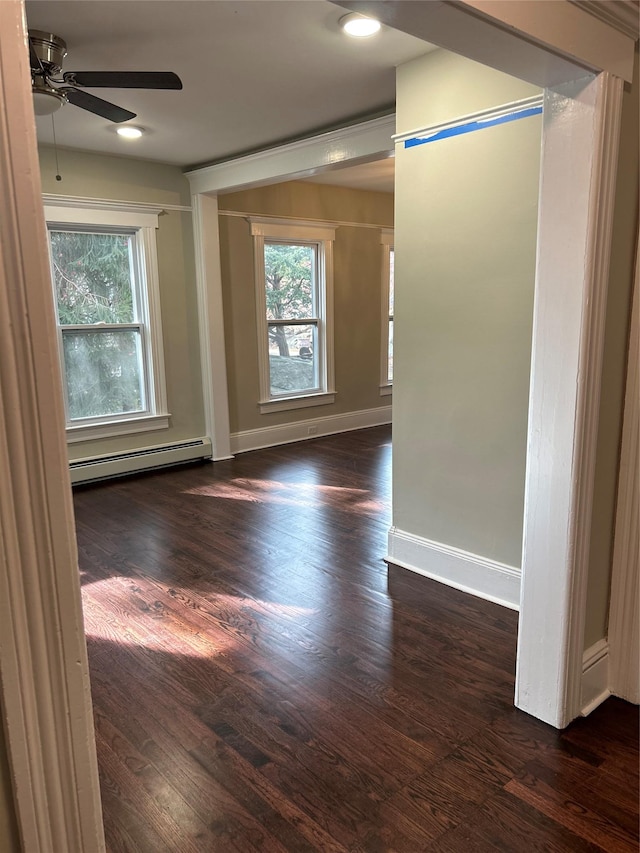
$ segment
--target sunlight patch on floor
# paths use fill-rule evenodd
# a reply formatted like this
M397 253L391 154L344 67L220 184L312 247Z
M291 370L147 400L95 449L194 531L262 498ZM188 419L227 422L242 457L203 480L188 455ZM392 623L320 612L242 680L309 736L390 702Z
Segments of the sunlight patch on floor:
M82 593L86 638L111 642L121 646L137 646L149 650L190 657L209 658L234 647L252 631L258 628L254 618L258 611L264 612L268 618L273 616L295 619L315 615L316 609L211 592L197 601L192 590L141 578L115 576L83 586ZM189 621L190 610L198 614L198 620ZM177 609L171 607L172 599L176 601ZM185 614L185 618L179 618L178 613Z
M384 511L385 507L383 503L370 497L370 490L303 483L290 483L272 480L243 478L226 483L217 483L184 490L182 494L258 503L269 503L299 507L320 508L335 506L351 513L362 514Z

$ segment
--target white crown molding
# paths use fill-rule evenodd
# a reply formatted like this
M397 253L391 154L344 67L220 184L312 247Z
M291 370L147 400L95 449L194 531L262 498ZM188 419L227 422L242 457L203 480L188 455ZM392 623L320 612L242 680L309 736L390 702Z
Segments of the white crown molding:
M636 0L589 0L569 0L574 5L636 41L640 36L640 6Z
M355 228L370 229L378 231L394 230L387 225L371 223L366 223L355 221L341 220L307 219L303 220L310 225L326 226L335 228L340 227L350 227ZM249 221L253 218L263 221L277 221L281 223L291 224L301 221L298 217L292 216L270 216L263 214L257 214L246 211L218 209L218 215L220 216L240 218Z
M397 143L416 137L426 137L474 122L489 121L493 119L509 116L525 110L543 106L544 96L541 94L464 115L447 122L434 125L423 126L394 135L393 140Z
M108 199L95 197L73 196L50 193L42 193L43 203L59 206L76 207L80 205L90 209L115 210L129 210L133 212L152 213L159 215L166 211L192 212L192 208L188 205L166 204L161 204L141 202L136 202L128 200Z
M192 193L213 193L267 183L286 175L288 181L310 176L334 167L338 167L348 161L353 164L361 158L361 162L387 156L393 152L392 135L395 131L395 114L371 120L221 163L188 171L184 173L191 185Z
M78 196L60 195L52 193L43 193L42 198L45 205L73 208L82 207L88 209L129 212L135 213L149 214L158 216L167 211L191 212L192 208L188 206L166 204L162 205L128 201Z
M449 545L432 541L393 526L389 531L387 561L423 576L516 611L519 607L521 575L520 569L499 562Z

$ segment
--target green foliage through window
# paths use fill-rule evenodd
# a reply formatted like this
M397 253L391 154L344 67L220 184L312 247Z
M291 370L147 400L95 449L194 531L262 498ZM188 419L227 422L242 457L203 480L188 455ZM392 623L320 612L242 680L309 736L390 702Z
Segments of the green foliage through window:
M73 231L52 231L50 232L52 272L55 290L58 318L61 325L108 323L132 323L135 319L132 283L131 236L126 234L110 234Z
M52 276L55 290L58 319L61 329L65 372L68 419L72 421L88 418L101 418L145 411L146 404L144 385L142 326L137 322L133 254L134 235L126 233L101 233L76 230L50 230ZM68 328L82 326L87 331Z
M139 412L145 409L142 381L140 343L140 333L136 330L106 331L63 332L63 345L66 375L69 416L71 420Z

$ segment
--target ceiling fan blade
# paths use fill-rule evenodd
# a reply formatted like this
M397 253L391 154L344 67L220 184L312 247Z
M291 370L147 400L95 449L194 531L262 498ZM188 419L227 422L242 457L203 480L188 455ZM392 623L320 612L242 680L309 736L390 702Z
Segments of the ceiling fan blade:
M79 72L65 72L62 77L67 84L85 87L131 88L152 89L172 89L177 90L182 89L182 83L179 77L172 72L158 72L100 71L81 71Z
M86 92L77 89L65 87L57 89L65 94L70 103L82 108L111 121L117 123L123 122L134 118L136 114Z

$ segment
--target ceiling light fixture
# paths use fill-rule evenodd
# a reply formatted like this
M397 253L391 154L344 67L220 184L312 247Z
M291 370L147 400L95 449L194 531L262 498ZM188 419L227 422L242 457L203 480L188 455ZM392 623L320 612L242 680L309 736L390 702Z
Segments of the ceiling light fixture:
M140 138L143 134L143 130L142 128L130 125L119 126L116 130L117 134L127 139L136 139Z
M381 25L379 21L374 18L368 17L359 13L351 13L339 19L339 24L347 35L357 38L364 38L372 36L381 29Z

